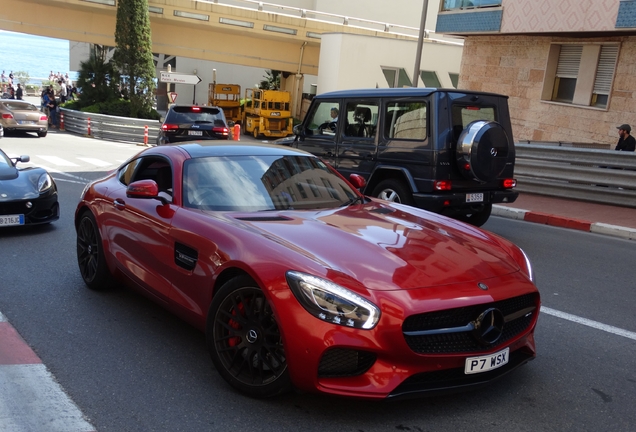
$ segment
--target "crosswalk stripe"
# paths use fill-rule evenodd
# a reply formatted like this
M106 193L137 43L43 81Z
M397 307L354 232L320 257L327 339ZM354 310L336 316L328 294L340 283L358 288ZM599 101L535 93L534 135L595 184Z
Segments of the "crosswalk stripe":
M60 158L56 156L42 155L37 155L38 158L41 158L45 160L50 163L60 166L79 166L79 165L64 159Z
M110 166L114 164L107 162L106 162L102 160L93 158L77 157L77 159L81 160L90 164L100 167Z

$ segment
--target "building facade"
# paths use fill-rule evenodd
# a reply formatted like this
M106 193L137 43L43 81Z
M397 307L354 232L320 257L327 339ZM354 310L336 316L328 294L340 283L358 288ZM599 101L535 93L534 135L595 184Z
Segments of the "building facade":
M437 19L436 32L463 36L465 40L458 87L474 90L491 91L509 95L514 137L516 141L556 141L602 143L612 147L618 139L616 126L627 122L636 127L636 106L634 99L636 92L636 0L443 0Z

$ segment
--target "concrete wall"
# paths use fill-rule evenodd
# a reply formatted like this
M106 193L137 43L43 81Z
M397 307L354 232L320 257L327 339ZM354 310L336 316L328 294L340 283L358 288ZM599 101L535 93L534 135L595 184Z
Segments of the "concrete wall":
M393 40L380 39L364 36L335 33L323 35L319 60L318 93L344 89L369 88L388 88L389 86L380 66L400 68L404 68L412 80L417 45L417 41ZM425 43L423 47L421 66L422 70L436 71L442 87L453 87L448 72L459 73L463 48L459 46L431 43ZM423 87L422 80L418 80L419 86Z
M633 98L636 94L636 37L576 38L563 38L530 36L472 36L466 39L460 72L459 88L502 93L510 96L509 104L515 140L589 142L605 143L614 145L618 140L616 126L626 122L636 127L636 105ZM557 43L574 42L578 43L595 42L621 42L617 66L607 109L572 105L541 100L544 80L551 41Z

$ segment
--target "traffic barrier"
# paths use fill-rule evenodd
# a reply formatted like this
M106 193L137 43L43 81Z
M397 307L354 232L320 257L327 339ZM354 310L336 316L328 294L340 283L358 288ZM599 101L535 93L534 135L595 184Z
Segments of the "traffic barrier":
M91 119L89 116L87 119L87 135L90 136L91 134Z
M65 131L64 120L64 113L62 112L60 112L60 126L59 130L61 131Z
M240 126L239 124L235 124L233 128L233 140L238 141L240 141Z
M148 143L148 125L145 125L144 128L144 145L147 145Z

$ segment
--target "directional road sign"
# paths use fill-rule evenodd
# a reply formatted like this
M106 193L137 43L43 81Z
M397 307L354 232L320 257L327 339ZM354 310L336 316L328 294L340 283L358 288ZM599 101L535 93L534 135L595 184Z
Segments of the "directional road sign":
M196 85L202 80L199 76L191 74L187 74L171 72L167 72L161 71L160 74L160 81L163 82L170 83L191 84Z

